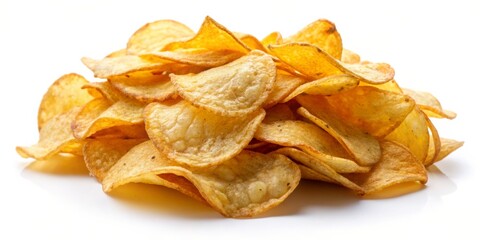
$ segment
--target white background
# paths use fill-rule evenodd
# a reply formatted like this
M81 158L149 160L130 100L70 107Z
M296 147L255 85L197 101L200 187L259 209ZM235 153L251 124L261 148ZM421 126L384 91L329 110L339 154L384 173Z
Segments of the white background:
M479 96L479 43L480 7L478 1L345 1L205 1L104 1L94 0L72 1L1 1L0 6L1 139L0 160L0 239L110 239L114 238L211 239L267 239L274 238L317 239L348 238L395 239L418 238L479 239L480 191L480 174L478 114ZM442 136L466 141L465 146L431 169L427 186L413 193L394 198L359 199L348 191L331 185L304 182L283 204L263 215L253 219L225 219L211 209L175 192L161 187L139 185L127 186L114 195L105 195L96 181L88 176L80 164L59 161L55 164L33 163L18 156L14 149L16 145L28 145L37 142L36 114L42 95L53 81L64 73L77 72L91 79L92 75L80 62L81 56L100 58L112 51L124 47L130 35L146 22L162 19L174 19L184 23L196 31L207 14L231 30L250 33L261 39L272 31L279 31L286 37L318 18L326 18L336 23L344 42L344 46L357 52L365 59L390 63L396 70L396 78L401 86L433 92L442 102L444 107L458 112L458 119L435 121Z

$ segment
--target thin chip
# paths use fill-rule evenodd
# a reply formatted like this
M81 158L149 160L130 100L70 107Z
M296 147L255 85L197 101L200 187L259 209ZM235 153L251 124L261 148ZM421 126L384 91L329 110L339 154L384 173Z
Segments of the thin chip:
M295 34L286 39L285 42L308 43L318 47L331 56L336 59L341 59L342 55L343 46L341 37L339 33L336 28L335 24L328 20L324 19L320 19L311 23Z
M429 118L426 118L427 124L429 128L430 132L429 150L426 158L423 164L427 167L431 165L437 161L439 157L441 149L441 139L438 132L436 128L432 122Z
M378 84L390 81L394 76L394 70L388 64L382 63L352 64L342 63L329 55L314 45L303 43L287 43L289 44L275 45L270 45L269 47L270 51L284 63L292 67L301 73L309 77L313 80L319 79L330 75L347 74L358 78L362 81L373 84Z
M205 110L198 108L183 100L178 102L152 103L145 108L144 113L146 128L148 134L155 144L168 158L185 165L195 167L204 167L216 165L231 158L240 152L250 142L253 137L254 133L265 116L265 111L261 108L247 115L235 117L228 117L217 115Z
M417 104L428 116L438 118L442 118L453 119L456 117L456 113L448 110L444 110L439 101L431 93L411 90L410 89L402 88L403 92L414 99Z
M279 204L293 191L298 184L301 176L298 167L287 158L277 154L270 154L266 155L248 151L243 151L236 156L213 168L200 170L190 170L180 166L169 160L159 152L150 140L133 148L114 165L108 173L103 183L103 187L106 193L121 185L131 182L142 182L152 184L165 185L162 176L171 176L175 175L184 179L191 183L201 196L213 208L225 216L230 217L248 217L258 215ZM184 190L185 184L179 186L181 192L192 192Z
M262 43L262 42L252 35L244 33L235 32L234 34L236 38L240 39L242 42L243 43L251 49L254 50L259 50L265 52L267 52L268 51Z
M263 119L263 123L272 123L276 121L292 120L296 119L294 114L290 108L287 104L277 104L274 106L266 110L266 115L264 121Z
M93 99L87 90L82 90L82 86L90 82L80 75L74 73L70 73L62 76L51 85L43 97L38 110L38 129L40 130L46 122L58 115L67 112L73 108L79 106L81 106Z
M261 42L264 46L268 48L268 45L276 45L281 44L283 43L283 39L281 33L277 32L273 32L271 33L261 40Z
M450 154L456 150L464 145L464 142L462 141L453 140L453 139L442 138L440 139L441 143L441 148L439 153L435 160L435 162L437 162L444 159ZM430 151L435 151L433 146Z
M196 106L224 116L238 116L248 114L256 110L266 101L274 83L276 75L276 70L275 65L271 57L260 51L254 50L247 55L235 61L220 67L210 69L195 75L171 75L171 80L175 86L179 95Z
M352 51L344 48L342 52L341 61L345 63L351 64L355 64L360 63L361 60L360 55L359 55Z
M276 78L275 82L274 82L272 90L268 96L268 97L264 104L264 108L268 108L273 106L280 102L286 102L284 99L295 89L306 81L299 77L288 74L281 71L277 71Z
M170 61L185 64L208 68L220 66L235 60L243 56L244 54L239 52L228 50L216 50L194 49L186 49L188 50L165 51L147 54L142 56L143 58L148 59L152 61Z
M148 103L156 101L163 101L167 99L175 97L176 92L175 88L170 80L169 75L159 75L155 76L156 80L152 80L146 83L134 81L131 80L131 78L121 77L117 77L108 80L113 87L126 96L144 103Z

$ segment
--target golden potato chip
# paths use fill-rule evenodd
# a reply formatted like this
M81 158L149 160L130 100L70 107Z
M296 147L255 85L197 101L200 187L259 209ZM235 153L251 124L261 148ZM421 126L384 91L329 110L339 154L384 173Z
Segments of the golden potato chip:
M127 50L125 49L119 49L119 50L112 52L106 56L104 57L107 58L112 58L119 57L127 55Z
M316 21L311 23L295 34L286 39L285 42L309 43L321 49L326 53L336 59L340 59L342 56L342 52L343 48L341 36L337 30L335 24L325 19L320 19Z
M351 64L355 64L360 63L361 58L359 57L361 56L352 51L344 48L342 52L341 61L345 63Z
M442 118L453 119L456 117L456 113L453 112L448 110L444 110L441 105L439 101L431 94L427 92L416 91L404 88L403 87L403 92L407 95L413 98L417 104L427 115L431 117Z
M153 61L170 61L185 64L198 66L203 67L215 67L220 66L235 60L243 56L245 54L235 51L222 49L220 50L191 49L184 50L170 51L165 51L146 54L141 57Z
M145 139L94 139L96 140L90 139L92 140L87 140L83 150L85 164L89 171L98 181L102 182L109 169L124 155L133 147L147 140Z
M290 158L295 161L299 162L302 164L324 176L331 179L333 182L346 187L352 190L358 194L363 196L364 192L363 189L359 186L345 177L338 173L327 164L308 154L304 152L294 148L282 148L272 152L275 153L282 154Z
M287 104L277 104L272 107L266 110L266 115L263 121L263 123L272 123L276 121L289 120L295 120L296 118L294 114Z
M385 137L385 139L394 142L401 144L405 147L416 157L419 162L423 163L427 156L429 145L429 134L428 127L425 114L416 106L405 119L395 130Z
M382 159L374 166L370 172L366 173L361 173L349 174L347 177L358 185L362 187L366 194L369 194L397 184L409 182L418 182L424 184L427 182L427 173L423 165L418 161L414 155L410 153L407 149L400 145L389 141L381 141L382 153Z
M145 109L144 114L147 133L156 146L170 159L182 164L194 167L205 167L218 164L231 158L240 152L250 141L253 137L254 133L265 116L265 111L261 108L247 115L232 117L228 117L217 115L205 110L198 108L183 100L177 102L151 103Z
M237 116L251 113L259 108L266 100L272 88L276 75L276 70L275 65L271 58L266 54L260 51L254 50L247 55L237 60L223 66L207 70L195 75L171 75L171 80L175 86L179 95L196 106L224 116Z
M284 98L282 102L285 102L289 101L298 95L304 93L312 95L330 95L338 93L344 91L349 90L359 85L359 79L348 75L334 75L319 79L314 81L308 82L298 87L286 97Z
M156 80L152 80L146 83L140 83L140 84L136 81L132 81L131 78L122 77L118 77L109 79L110 85L126 96L141 102L149 103L155 101L163 101L167 99L171 98L175 96L176 92L175 88L170 79L168 75L156 75Z
M321 181L331 183L336 183L335 181L328 177L306 166L300 163L296 163L299 168L301 172L302 179L306 179L310 180Z
M89 136L89 138L98 139L107 139L105 138L114 139L146 139L148 138L148 134L146 132L144 123L139 123L141 124L127 125L123 125L115 126L100 130Z
M298 184L300 179L300 172L297 166L284 156L277 154L270 154L266 155L247 151L243 151L234 157L213 168L198 170L186 169L169 160L159 152L151 141L147 141L133 148L114 165L108 173L103 182L103 188L107 192L121 185L131 182L141 182L164 185L164 181L158 180L165 174L175 175L184 178L194 186L210 206L225 216L232 217L247 217L257 215L281 203L295 188Z
M436 162L439 156L441 149L441 139L438 132L436 128L430 119L427 117L425 119L427 123L430 133L429 150L426 158L423 164L427 167Z
M267 99L264 104L264 108L268 108L273 106L280 102L287 102L283 100L284 98L300 85L306 81L299 77L288 74L281 71L277 71L276 78L275 83L274 81L273 87Z
M41 129L43 125L51 119L60 114L64 113L77 106L82 106L94 98L86 90L82 90L82 86L90 82L80 75L74 73L70 73L62 76L51 85L43 97L38 110L38 128Z
M373 87L361 86L352 89L348 91L344 91L334 95L324 97L320 96L303 95L297 97L297 101L303 100L309 102L310 108L301 103L301 105L311 112L317 106L316 101L322 102L322 107L329 111L334 115L339 116L343 121L359 128L363 131L375 137L384 137L396 128L414 108L415 102L409 97L402 94L381 90Z
M110 102L113 103L126 98L123 94L112 86L109 81L105 81L103 82L92 82L84 85L82 88L94 93L96 99L97 98L102 98L106 99Z
M93 100L84 106L82 110L78 114L72 124L73 135L77 138L84 139L101 130L117 126L143 124L143 117L142 117L144 105L137 102L121 100L112 104L106 99L102 98L98 98Z
M440 139L441 143L441 147L437 157L435 159L434 163L444 159L446 157L451 153L464 145L464 142L462 141L457 141L452 139L442 138ZM433 145L429 150L430 152L434 152L435 151ZM433 156L433 153L429 153L432 154Z
M187 40L181 41L176 41L168 44L164 47L163 51L171 51L181 49L196 49L219 50L229 50L247 54L250 50L242 41L236 38L234 34L211 18L207 16L204 21L201 27L197 33L193 38Z
M147 53L157 52L162 50L168 44L172 42L191 37L195 34L190 28L179 22L172 20L161 20L149 23L148 23L143 26L134 33L130 38L127 44L127 49L126 49L129 54L139 55Z
M262 123L255 133L254 137L259 140L276 144L287 147L295 147L301 149L314 157L319 161L324 162L337 172L342 173L361 172L365 172L369 170L369 168L360 166L353 161L348 159L351 157L335 139L323 130L312 124L300 121L295 121L287 120L285 121L277 121L270 123Z
M67 112L57 115L43 124L39 134L39 139L37 144L27 147L15 147L18 154L25 158L33 158L39 160L46 160L58 153L65 152L65 150L77 152L78 147L82 144L81 140L75 139L70 126L73 121L80 110L80 107L73 107Z
M243 43L251 49L254 50L259 50L265 52L267 52L268 51L262 43L261 41L260 41L255 37L249 34L244 33L234 32L234 36L239 39Z
M309 77L313 80L332 75L345 74L351 75L358 78L362 81L373 84L380 84L391 80L394 76L394 70L388 64L382 63L356 64L351 64L343 63L330 56L322 50L317 47L310 44L302 43L287 43L289 44L275 45L270 45L269 48L272 53L287 65L289 65L301 73Z
M268 45L276 45L281 44L283 43L283 39L281 34L278 32L273 32L271 33L261 40L261 42L267 49L268 51Z

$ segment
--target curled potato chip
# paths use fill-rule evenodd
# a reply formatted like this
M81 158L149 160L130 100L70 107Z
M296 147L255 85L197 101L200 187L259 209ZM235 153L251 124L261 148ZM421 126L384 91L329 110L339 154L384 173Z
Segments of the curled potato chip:
M324 162L337 172L342 173L361 172L365 172L369 170L369 168L360 166L353 161L348 159L350 156L336 140L325 131L312 124L300 121L288 121L276 121L268 124L262 123L255 133L254 137L259 140L276 144L287 147L297 147L308 153L317 159L316 161Z
M82 106L94 98L86 90L82 90L82 86L90 82L80 75L74 73L70 73L62 76L51 85L43 97L38 110L38 128L41 129L43 125L51 119L60 114L64 113L77 106Z
M394 70L388 64L382 63L352 64L343 63L335 59L314 45L303 43L287 43L289 44L275 45L270 45L269 50L284 63L292 67L301 73L313 79L319 79L326 76L342 74L348 74L360 79L362 81L373 84L380 84L391 80L394 76Z
M124 98L123 94L112 86L109 81L104 81L106 82L92 82L84 85L82 88L94 93L96 99L97 98L104 98L111 102L112 103L119 101L119 100Z
M268 51L262 43L261 41L260 41L255 37L249 34L236 32L234 34L236 38L240 39L240 41L253 50L259 50L265 52L267 52Z
M356 184L338 173L327 164L308 154L304 152L294 148L282 148L272 152L275 153L282 154L290 158L295 161L299 162L314 171L319 173L319 175L325 176L333 181L333 182L348 188L355 192L359 195L363 195L364 191L361 187Z
M93 100L84 106L77 116L72 124L73 135L77 138L82 139L86 138L99 131L105 129L118 126L128 125L143 124L143 117L142 117L144 105L133 101L126 101L122 100L112 104L106 99L100 98Z
M437 162L444 159L445 158L450 154L456 150L464 145L464 142L462 141L453 140L453 139L442 138L440 139L441 143L441 147L439 152L434 162ZM433 145L429 150L430 154L433 155L434 150L435 152Z
M400 145L389 141L381 141L382 153L382 159L367 173L361 173L349 174L347 177L358 185L362 187L366 194L369 194L397 184L409 182L419 182L423 184L427 183L427 173L423 165L418 161L414 155L410 153L407 149Z
M269 108L280 102L284 102L285 97L289 94L300 85L305 82L302 78L288 74L277 71L276 78L271 91L267 99L264 104L264 108Z
M195 36L190 39L182 41L176 41L168 44L164 47L163 51L171 51L181 49L197 49L220 50L229 50L238 52L243 53L248 53L250 50L240 39L236 38L234 34L211 18L207 16L204 21L201 27Z
M263 123L272 123L276 121L290 120L294 120L296 119L294 114L287 104L277 104L274 106L266 110L266 115L263 121Z
M63 152L78 152L78 148L82 146L82 141L74 138L70 125L77 115L80 110L80 107L73 107L67 112L57 115L45 123L40 131L38 143L28 147L15 147L18 154L25 158L33 158L39 160L46 160L58 153Z
M203 67L215 67L220 66L242 57L245 54L240 52L222 49L220 50L190 49L187 49L185 50L169 51L165 51L146 54L141 56L144 58L149 59L153 61L171 61L180 63L185 64L198 66Z
M386 140L392 141L400 144L407 148L422 164L424 162L428 152L429 144L429 134L428 127L425 114L416 106L405 119L395 130L385 137Z
M427 92L416 91L404 88L403 87L403 92L414 99L417 104L427 115L431 117L442 118L453 119L456 117L456 113L453 112L448 110L444 110L441 105L439 101L431 94Z
M188 180L186 184L179 185L181 192L192 192L184 189L189 182L198 192L201 197L213 208L222 214L229 217L247 217L257 215L281 203L295 188L298 184L300 179L300 172L297 166L284 156L277 154L270 154L266 155L248 151L243 151L234 157L211 169L191 170L178 165L161 154L150 140L134 147L117 162L109 171L103 182L103 188L107 192L118 186L132 182L141 182L170 186L161 178L168 175L170 179L173 175Z
M341 61L345 63L351 64L355 64L360 63L361 58L359 57L361 56L352 51L344 48L342 52Z
M145 53L149 53L161 51L166 45L172 42L176 41L193 36L194 32L189 28L183 24L179 22L172 20L161 20L149 23L148 23L143 26L134 33L130 38L127 44L127 49L126 49L129 54L140 55Z
M441 139L438 132L436 128L430 119L427 117L425 119L427 123L430 133L429 150L426 158L423 164L427 167L436 162L439 156L441 149Z
M344 91L349 90L359 85L359 81L357 78L347 75L334 75L319 79L314 81L308 82L298 87L286 97L284 98L282 102L286 102L289 101L298 95L304 93L312 95L330 95L338 93Z
M250 141L253 137L254 133L265 116L265 111L261 108L247 115L232 117L228 117L217 115L205 110L198 108L183 100L178 102L152 103L145 108L144 113L146 128L148 134L158 148L170 159L182 164L194 167L205 167L218 164L229 159L239 153Z
M155 101L163 101L172 97L175 96L176 92L175 88L167 75L160 75L156 76L156 80L152 80L146 83L134 81L131 81L130 78L120 77L109 79L110 84L116 89L123 94L128 97L132 98L141 102L149 103Z
M268 45L276 45L281 44L283 43L283 39L281 34L278 32L273 32L271 33L261 40L261 42L264 46L268 48Z
M286 39L285 42L309 43L318 47L331 56L336 59L340 59L342 56L342 52L343 48L341 36L337 30L335 24L328 20L324 19L320 19L311 23L295 34Z
M133 147L147 140L144 139L94 139L96 140L90 139L92 140L87 140L83 150L84 160L89 171L98 181L102 182L109 169L124 155Z
M256 50L243 57L223 66L210 69L195 75L171 75L171 80L175 86L179 95L190 102L194 105L225 116L237 116L250 113L258 109L266 100L270 92L276 77L276 69L271 57L264 53Z
M336 183L335 181L328 177L306 166L300 163L296 163L299 168L301 172L302 178L303 179L313 180L327 182L332 183Z

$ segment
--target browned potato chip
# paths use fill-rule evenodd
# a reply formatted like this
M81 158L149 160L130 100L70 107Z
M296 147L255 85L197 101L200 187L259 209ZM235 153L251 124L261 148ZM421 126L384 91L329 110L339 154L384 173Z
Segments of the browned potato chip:
M456 113L453 112L448 110L444 110L441 105L439 101L431 94L427 92L416 91L404 88L403 87L403 92L414 99L417 104L427 115L431 117L442 118L453 119L456 117Z
M392 80L394 76L394 70L388 64L382 63L352 64L342 63L329 55L314 45L303 43L287 43L289 44L275 45L270 45L269 48L273 54L286 64L292 67L301 73L309 77L313 80L332 75L345 74L351 75L358 78L362 81L373 84L380 84Z
M432 122L429 118L426 118L427 124L430 131L430 135L429 150L426 158L423 164L428 167L429 166L435 162L436 162L439 157L441 149L441 139L438 132L436 128Z
M361 56L352 51L344 48L342 52L341 61L345 63L351 64L355 64L360 63L361 58L359 57Z
M194 37L188 40L180 41L173 42L166 45L163 50L167 51L171 51L181 49L197 49L220 50L229 50L238 52L243 53L248 53L250 50L240 39L236 38L234 34L211 18L207 16L204 21L200 29Z
M106 193L119 186L131 182L140 182L170 186L161 178L166 174L175 175L184 178L196 188L201 196L213 208L222 214L229 217L247 217L257 215L281 203L295 188L298 184L300 179L300 172L297 166L284 156L277 154L263 154L245 151L213 168L198 170L191 170L178 165L168 159L159 152L151 141L147 141L133 148L114 165L108 173L103 182L103 187Z
M145 53L149 53L161 51L169 43L193 36L194 32L189 28L183 24L179 22L172 20L161 20L149 23L148 23L143 26L134 33L130 38L127 44L127 49L126 49L129 54L140 55Z
M43 97L38 110L38 128L41 129L43 125L51 119L60 114L64 113L77 106L82 106L94 98L86 90L82 90L82 86L90 82L80 75L74 73L70 73L61 77L53 83Z
M273 87L267 99L264 104L264 108L269 108L280 102L286 102L284 99L295 89L300 85L306 81L299 77L288 74L281 71L277 71L276 78L275 83L274 81Z
M186 166L197 167L204 167L216 165L231 158L240 152L250 141L253 137L254 133L265 116L265 110L259 109L247 115L232 117L228 117L217 115L205 110L198 108L183 100L178 102L152 103L147 106L144 113L146 128L148 134L155 144L168 158Z
M295 34L286 39L285 43L286 42L308 43L316 46L321 49L326 53L330 55L334 58L339 59L342 57L342 52L343 48L341 36L337 30L335 24L325 19L320 19L316 21L311 23L301 30Z
M353 161L348 159L350 156L336 140L325 131L312 124L300 121L295 121L287 120L285 121L277 121L270 123L262 123L255 133L254 137L259 140L276 144L287 147L295 147L299 148L313 156L319 161L324 162L337 172L342 173L361 172L365 172L369 170L369 168L360 166Z
M197 107L206 109L212 112L226 116L238 116L250 113L257 110L266 100L272 88L276 75L276 70L275 65L270 56L260 51L254 50L247 55L235 61L220 67L210 69L195 75L171 75L171 80L175 86L179 95Z
M245 54L236 51L220 49L222 50L188 49L184 50L170 51L165 51L145 54L141 56L152 61L170 61L185 64L203 67L215 67L220 66L235 60L243 56Z
M261 40L261 42L267 49L268 47L268 45L276 45L281 44L283 43L283 39L281 34L278 32L273 32L271 33Z
M175 96L176 92L175 88L170 80L169 75L157 75L155 80L148 81L147 83L132 81L131 78L122 77L118 77L109 79L110 85L126 96L132 98L141 102L149 103L155 101L163 101L172 97Z
M296 119L294 114L290 108L287 104L276 104L275 106L266 110L266 115L263 121L263 123L272 123L276 121L289 120L294 120Z
M442 160L454 151L463 146L465 142L461 141L457 141L452 139L442 138L440 139L441 143L441 148L439 153L435 160L435 162ZM429 149L429 151L435 151L433 145L432 148Z
M265 52L267 52L268 51L262 43L262 42L257 39L257 38L249 34L236 32L234 34L236 38L240 39L242 42L243 43L251 49L254 50L259 50Z

